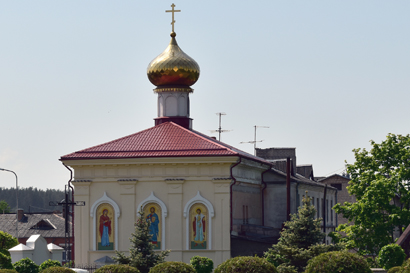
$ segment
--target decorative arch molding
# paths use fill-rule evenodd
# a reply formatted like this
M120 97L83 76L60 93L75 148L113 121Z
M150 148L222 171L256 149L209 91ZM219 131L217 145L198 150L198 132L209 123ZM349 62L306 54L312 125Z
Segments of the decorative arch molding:
M161 236L162 240L161 247L162 250L165 250L165 241L166 243L165 236L165 218L166 218L168 214L167 210L167 207L164 202L155 196L153 192L151 192L151 193L146 199L141 202L137 208L137 218L138 216L138 212L146 205L150 203L154 203L158 204L161 208L161 218L162 216L161 231L162 229Z
M195 197L188 201L184 208L183 214L186 219L186 249L189 250L189 241L190 243L189 232L190 220L188 216L189 216L189 212L192 206L196 203L200 203L206 206L210 217L208 219L208 242L207 246L210 251L212 248L212 219L215 215L213 206L210 201L205 198L201 195L199 191L198 191Z
M93 219L93 250L96 251L97 237L97 231L96 233L97 227L97 218L96 212L99 205L106 203L110 204L114 209L115 213L115 241L114 246L115 250L118 250L118 219L120 215L120 209L116 202L112 199L107 196L106 192L104 192L103 196L94 202L94 203L91 207L90 211L90 215Z

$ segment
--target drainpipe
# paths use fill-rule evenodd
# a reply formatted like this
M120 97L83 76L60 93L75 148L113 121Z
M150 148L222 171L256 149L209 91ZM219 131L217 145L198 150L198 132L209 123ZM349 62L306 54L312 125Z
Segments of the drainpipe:
M287 160L286 171L287 172L286 181L287 199L287 221L291 220L290 219L291 210L290 209L290 159L288 156Z
M233 193L233 187L236 183L237 182L235 177L233 175L233 168L240 164L242 160L242 159L240 156L238 162L232 165L230 171L231 178L233 181L230 186L230 233L232 233L233 227L233 197L232 199Z
M74 205L72 205L72 217L71 215L72 223L72 230L71 249L71 261L74 261L74 249L75 251L74 244L75 240L74 235ZM71 190L72 196L71 202L74 203L74 189L71 184L72 179L73 177L73 173L71 169L63 163L62 163L70 172L70 179L68 182L68 186ZM66 212L67 214L68 216L68 212ZM68 200L65 201L68 202Z
M270 170L272 166L269 166L269 168L261 173L261 182L263 185L261 192L262 196L261 195L262 205L262 226L266 225L265 224L265 216L264 214L265 210L264 193L264 192L267 187L267 185L265 181L264 180L264 174Z

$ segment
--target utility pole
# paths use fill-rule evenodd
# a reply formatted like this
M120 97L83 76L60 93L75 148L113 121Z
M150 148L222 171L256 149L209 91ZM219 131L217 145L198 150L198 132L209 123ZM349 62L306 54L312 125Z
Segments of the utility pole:
M18 228L18 212L19 208L18 203L18 179L17 175L14 171L6 169L0 168L0 171L4 171L13 173L15 175L16 183L16 236L17 240L19 239Z
M270 128L267 126L259 126L255 125L254 128L254 139L253 141L241 142L239 143L242 144L247 143L254 144L254 154L256 157L256 144L257 142L261 142L264 140L261 140L257 141L257 128Z
M218 130L211 130L212 133L219 133L219 137L218 140L221 141L221 133L226 132L232 131L230 130L222 130L221 123L221 119L222 115L226 115L227 114L223 112L219 112L215 114L218 115L219 115L219 126Z

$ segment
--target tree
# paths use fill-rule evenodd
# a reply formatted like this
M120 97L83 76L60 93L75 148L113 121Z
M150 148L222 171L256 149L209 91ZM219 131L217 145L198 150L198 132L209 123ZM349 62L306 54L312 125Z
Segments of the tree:
M117 251L114 260L121 264L126 264L136 268L142 273L148 273L151 268L160 263L164 262L165 258L169 253L169 250L157 253L154 251L154 247L150 240L152 236L149 232L149 227L150 223L146 221L144 216L144 212L139 211L139 217L135 225L135 232L131 236L130 240L131 244L130 251L130 256L126 256L124 253Z
M14 237L6 232L0 231L0 252L8 256L10 256L10 254L8 250L9 249L17 245L18 245L18 240Z
M302 198L302 206L298 208L297 214L291 215L291 220L284 223L284 228L280 235L279 242L265 253L265 258L278 266L278 271L282 272L286 267L289 273L293 269L302 272L310 259L322 253L330 251L340 250L344 248L343 244L329 245L322 244L325 236L320 227L322 220L321 218L315 219L316 211L315 207L311 203L311 197L307 196Z
M410 224L410 135L399 135L389 134L385 140L378 144L374 141L370 141L372 146L371 150L361 149L354 149L355 163L347 166L347 170L351 178L348 188L349 194L356 196L356 202L352 203L337 204L334 208L336 213L340 213L352 223L340 225L337 230L345 233L348 247L356 249L363 254L377 254L383 246L395 241L393 234L396 229L402 232L402 228Z
M0 202L0 214L3 213L10 213L10 207L6 201L2 200Z

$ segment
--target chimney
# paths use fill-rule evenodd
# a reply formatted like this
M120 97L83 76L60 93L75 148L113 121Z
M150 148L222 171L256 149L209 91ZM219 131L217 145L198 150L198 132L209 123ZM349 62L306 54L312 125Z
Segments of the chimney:
M17 211L18 215L18 221L21 221L22 217L23 219L24 214L24 210L22 209L18 209L18 213Z

